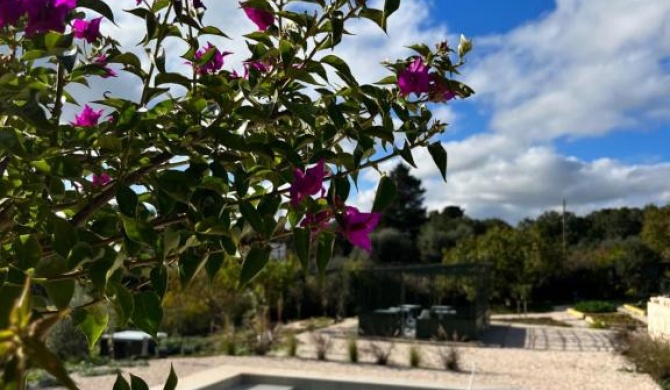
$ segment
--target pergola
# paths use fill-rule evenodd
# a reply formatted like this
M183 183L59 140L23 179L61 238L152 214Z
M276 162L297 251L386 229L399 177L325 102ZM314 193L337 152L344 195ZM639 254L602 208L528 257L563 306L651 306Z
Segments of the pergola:
M491 268L489 264L475 263L448 265L439 264L421 265L404 265L380 267L359 271L354 288L359 318L359 334L369 336L396 336L415 337L421 339L476 339L489 324L489 280Z

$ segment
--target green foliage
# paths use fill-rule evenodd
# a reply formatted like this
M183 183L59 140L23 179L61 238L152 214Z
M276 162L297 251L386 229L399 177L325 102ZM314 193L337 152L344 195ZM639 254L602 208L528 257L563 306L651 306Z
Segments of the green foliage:
M347 340L347 355L350 363L357 363L359 360L359 353L358 344L355 338L352 337Z
M388 177L394 183L397 190L397 195L394 202L391 205L384 213L381 221L380 226L398 229L399 231L408 233L413 241L416 238L422 225L426 219L426 210L423 204L425 189L421 186L421 181L410 174L408 167L402 164L398 164L390 173Z
M452 345L446 346L439 346L437 350L440 361L444 369L448 371L456 371L456 372L461 370L461 353L459 349Z
M327 360L327 356L329 352L332 347L332 341L329 336L323 333L319 332L311 332L310 338L315 347L315 351L317 360L323 361Z
M343 226L350 185L365 170L397 156L413 165L412 150L426 147L444 177L447 154L436 140L447 125L434 120L425 105L440 102L433 92L402 97L387 81L398 82L398 75L414 57L385 62L389 75L378 84L360 84L336 48L350 33L345 26L360 19L370 20L386 32L388 18L399 9L400 0L386 0L378 10L358 1L315 2L309 15L287 6L285 1L251 1L277 18L270 28L244 35L248 77L235 77L229 69L210 69L216 50L203 50L206 35L227 36L217 27L207 25L204 13L186 9L181 1L148 0L125 12L144 28L138 47L123 48L113 37L101 36L91 45L82 45L68 26L85 9L102 15L106 24L118 18L104 1L81 0L62 22L63 32L24 33L31 18L22 18L0 30L0 189L0 332L10 332L0 339L0 365L7 368L0 378L0 387L18 386L28 368L43 367L66 387L75 388L62 365L43 343L47 330L68 316L82 330L92 348L110 322L119 327L136 327L154 335L161 327L187 334L215 330L244 316L252 298L281 315L294 283L284 271L279 278L264 270L273 269L272 246L287 239L308 215L328 214L331 222L317 234L302 230L293 241L304 271L316 268L323 277L332 257L336 233ZM432 51L425 43L414 46L432 75L451 85L460 98L468 98L474 91L452 78L459 73L471 44L463 38L457 52L440 44ZM316 201L310 188L300 202L290 202L297 171L321 161L327 164L334 191ZM110 75L107 66L137 81L139 97L95 91L98 99L87 103L70 93L76 84L97 88L98 77ZM415 238L425 213L420 203L423 190L399 169L389 177L404 181L396 205L410 206L409 235ZM141 378L119 376L114 388L136 390L147 388ZM389 205L394 194L387 179L381 181L376 209ZM166 51L167 40L186 44L186 53ZM85 303L72 300L79 285L88 292ZM72 107L82 114L72 122L62 114ZM99 117L84 120L83 113L101 111ZM182 64L183 71L171 69L170 64ZM345 142L356 144L352 151L342 146ZM41 295L33 301L30 286ZM404 189L412 191L409 199L402 198ZM86 103L97 106L80 112ZM174 387L172 376L166 388Z
M586 313L611 313L616 312L617 307L614 303L603 301L583 301L585 302L580 302L574 305L574 309L581 312Z
M631 363L635 366L636 371L640 371L648 374L660 385L665 389L670 382L670 344L662 340L655 340L645 333L635 333L628 331L622 331L617 334L614 342L615 348L621 354Z
M286 343L287 355L290 357L296 357L299 344L299 340L293 332L291 332L286 335L285 341Z
M410 235L394 228L382 228L370 236L373 244L372 260L376 263L410 263L414 261L416 252L412 241Z
M53 326L46 339L46 346L62 360L69 362L82 360L89 356L87 345L86 337L79 328L74 325L70 319L66 319Z
M392 353L395 346L393 342L371 342L369 345L369 349L374 357L376 364L385 366L389 363L389 359Z
M408 351L409 351L409 361L410 367L417 368L421 365L422 359L422 355L420 347L414 344L412 345L411 345Z

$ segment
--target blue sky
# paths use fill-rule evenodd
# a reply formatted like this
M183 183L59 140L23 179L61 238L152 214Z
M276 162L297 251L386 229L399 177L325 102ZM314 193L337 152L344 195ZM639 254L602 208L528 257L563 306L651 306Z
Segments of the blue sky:
M405 46L421 42L431 45L446 39L455 47L461 32L474 40L474 48L460 78L476 90L474 98L431 107L436 117L451 124L441 139L449 154L448 183L444 184L427 152L417 151L414 155L418 168L412 170L427 190L425 202L429 209L440 209L449 205L462 206L471 217L501 217L512 222L560 207L564 197L570 210L582 214L601 207L640 206L650 203L664 204L670 201L670 132L670 0L402 0L400 10L390 18L388 37L370 22L358 22L348 26L355 35L346 38L336 52L347 61L360 80L371 83L389 74L380 64L382 60L404 58L412 53ZM234 1L203 0L207 7L206 20L237 39L214 41L216 45L235 53L226 59L226 67L237 68L248 54L241 35L255 30ZM131 0L113 3L120 28L104 25L103 29L130 47L135 44L143 27L121 11ZM349 201L364 209L371 207L379 172L369 172L363 176L359 192ZM125 92L138 87L121 78L104 82L96 91L117 90ZM167 66L176 70L184 68L178 57ZM185 49L175 44L166 50L179 54ZM94 100L93 92L82 92L82 100ZM381 172L388 172L397 161L382 165ZM369 0L373 6L379 6L382 0Z

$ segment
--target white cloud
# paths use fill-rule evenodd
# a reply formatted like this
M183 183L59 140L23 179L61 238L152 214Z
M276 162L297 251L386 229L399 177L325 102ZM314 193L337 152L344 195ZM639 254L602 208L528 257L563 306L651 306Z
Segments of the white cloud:
M492 129L499 132L536 141L548 141L561 136L576 137L600 135L617 129L639 125L662 112L666 119L670 97L667 86L670 82L670 76L661 63L670 56L670 2L663 0L636 1L632 0L558 0L556 10L505 35L487 37L476 41L485 54L470 73L469 82L474 86L479 98L493 107Z
M590 161L560 154L551 144L556 139L600 136L623 127L654 127L648 124L670 119L670 79L667 62L670 57L670 3L666 0L557 0L556 10L503 35L476 38L471 64L464 68L467 80L478 91L473 101L491 113L490 131L444 144L449 154L448 183L443 183L427 151L416 151L414 156L418 166L412 173L421 178L427 191L425 204L431 209L440 209L451 204L463 206L470 215L478 217L498 216L513 221L559 206L565 197L570 209L582 213L600 207L670 201L670 163L662 162L632 165L613 158ZM454 40L445 25L434 23L435 15L428 1L402 1L400 10L390 19L389 37L369 21L355 22L348 28L356 36L346 36L336 53L345 59L362 82L373 82L389 73L379 63L385 59L403 58L411 53L404 47L421 41L431 45L445 39ZM254 30L254 25L244 17L236 2L205 0L207 7L206 22L224 29L234 40L212 39L215 45L236 53L226 59L226 69L238 68L249 53L240 35ZM133 6L132 1L112 2L120 29L106 24L102 27L129 48L142 38L143 23L119 9ZM351 202L363 210L370 210L379 173L371 170L361 176L361 191L351 196ZM137 78L109 80L81 96L82 100L104 90L132 91L137 89ZM456 126L447 130L459 134L460 124L468 118L451 106L440 106L434 109L435 117ZM172 61L168 66L172 69L180 69L184 45L172 39L168 44ZM397 162L397 158L380 165L380 170L388 172Z

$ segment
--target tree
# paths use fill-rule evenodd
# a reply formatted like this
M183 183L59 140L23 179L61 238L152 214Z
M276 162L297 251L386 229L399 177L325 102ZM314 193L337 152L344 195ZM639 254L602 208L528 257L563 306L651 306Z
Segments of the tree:
M644 219L641 236L646 245L655 251L665 259L670 259L670 205L659 207L651 205L644 208Z
M440 212L434 211L430 213L428 219L421 228L420 233L417 239L417 246L420 252L422 261L427 262L437 262L441 261L444 250L451 248L464 238L473 235L476 228L477 222L470 219L465 216L464 210L456 206L447 206Z
M26 369L44 368L69 389L77 388L56 356L47 350L42 340L52 326L68 316L85 334L92 349L115 311L120 327L128 323L155 336L164 317L162 302L172 284L168 283L168 270L175 270L178 283L185 288L204 271L211 278L231 261L240 267L236 288L245 289L269 263L273 243L292 235L294 250L305 270L313 262L323 274L331 257L334 238L339 232L353 245L368 249L368 236L395 192L391 183L382 177L371 213L348 206L350 182L363 170L425 146L444 178L447 154L436 138L447 125L433 120L425 105L471 96L472 90L454 78L472 44L463 37L456 52L444 43L435 46L415 45L411 56L385 63L389 76L377 83L361 84L338 53L349 22L366 18L386 31L388 17L399 8L399 0L386 0L382 10L371 9L365 1L315 1L307 14L287 0L243 0L240 9L259 29L243 36L248 57L237 71L225 66L225 49L206 44L208 35L227 37L218 27L207 25L205 4L194 0L146 0L127 12L147 29L138 47L126 48L109 36L100 35L99 23L113 23L115 15L105 1L48 0L3 2L0 23L0 286L0 388L24 389ZM72 85L95 85L97 79L122 75L136 80L139 97L127 90L118 95L98 90L98 100L80 103L71 91ZM86 288L89 300L80 305L71 301L76 284ZM171 52L166 42L186 44L187 51ZM63 114L67 104L79 112L70 122ZM398 137L405 137L404 149L389 148ZM357 145L351 152L340 147L349 140ZM118 386L129 387L121 375Z
M382 217L380 225L384 227L394 228L400 231L409 233L411 239L414 241L418 235L421 227L426 220L426 210L423 205L425 190L421 185L421 181L410 174L408 167L403 164L398 164L391 172L389 176L396 186L397 190L397 196L394 202L387 208Z
M410 263L415 261L415 247L408 233L402 232L394 228L384 228L377 231L371 236L373 244L373 249L371 257L374 262L379 263Z

